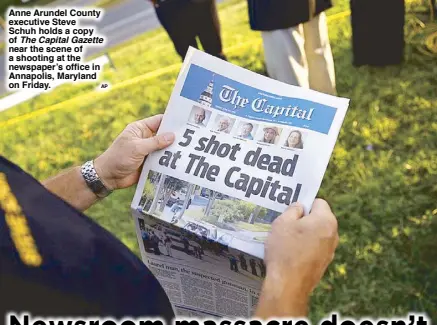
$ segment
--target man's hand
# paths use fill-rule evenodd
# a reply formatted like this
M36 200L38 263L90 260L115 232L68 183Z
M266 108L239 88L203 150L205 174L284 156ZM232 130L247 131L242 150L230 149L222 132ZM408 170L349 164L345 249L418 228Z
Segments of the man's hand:
M131 123L127 126L108 149L94 161L95 168L103 183L110 189L122 189L133 185L137 183L140 175L140 168L143 163L146 156L155 151L165 148L173 143L175 137L173 133L165 133L156 137L154 134L158 129L162 119L162 115L157 115Z
M143 163L146 156L154 151L165 148L174 142L174 133L166 133L159 136L154 136L160 125L162 119L162 115L157 115L152 117L129 124L116 139L110 147L101 155L94 160L94 166L103 183L110 189L119 189L128 187L138 182L140 174L140 168ZM53 177L43 182L43 184L48 190L57 195L70 204L79 210L84 211L98 201L98 197L93 193L87 185L81 173L80 166L76 166Z
M264 284L257 312L257 317L279 317L286 316L299 317L306 316L309 296L321 279L332 260L339 240L337 228L337 220L326 201L317 198L313 205L311 213L307 216L303 216L303 207L299 204L294 204L275 220L272 226L272 230L266 242L266 257L267 275Z

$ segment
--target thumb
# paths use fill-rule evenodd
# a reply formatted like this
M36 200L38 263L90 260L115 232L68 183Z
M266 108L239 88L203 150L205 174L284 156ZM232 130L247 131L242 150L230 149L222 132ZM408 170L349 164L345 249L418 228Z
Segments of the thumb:
M319 199L315 199L315 200L313 203L311 211L311 214L324 215L328 215L332 213L331 209L329 205L325 200L321 199L317 198Z
M284 217L288 218L292 218L296 220L300 219L302 218L304 214L304 210L302 204L296 202L292 204L283 212Z
M152 137L145 139L140 140L140 145L139 145L141 153L145 155L147 155L155 151L166 148L167 147L173 143L175 139L175 137L174 133L169 132L158 135L156 135Z
M313 203L313 204L310 215L312 215L317 216L319 220L323 220L327 222L336 230L338 227L338 222L336 217L332 211L329 205L325 200L321 199L316 199Z

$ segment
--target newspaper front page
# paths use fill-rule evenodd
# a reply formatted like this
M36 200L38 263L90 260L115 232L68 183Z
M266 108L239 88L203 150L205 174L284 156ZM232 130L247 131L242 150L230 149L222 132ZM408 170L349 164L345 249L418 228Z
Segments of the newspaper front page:
M177 135L174 144L147 157L131 206L136 224L137 235L143 259L161 282L168 294L177 315L193 317L250 317L254 311L265 272L264 257L264 243L270 231L272 222L292 203L298 201L304 205L305 213L309 212L319 189L348 107L349 100L285 84L257 74L190 47L167 106L158 134L172 131Z

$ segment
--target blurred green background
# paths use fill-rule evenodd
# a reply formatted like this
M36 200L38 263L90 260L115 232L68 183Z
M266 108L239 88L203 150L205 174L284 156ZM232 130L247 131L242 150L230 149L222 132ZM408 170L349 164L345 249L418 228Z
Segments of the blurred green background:
M437 322L437 65L436 56L424 55L424 37L429 19L425 13L426 1L407 2L408 16L405 28L407 44L405 54L406 62L401 66L378 68L352 66L350 17L344 15L329 21L329 30L335 61L339 96L351 98L351 105L325 176L319 195L330 203L339 220L340 244L335 258L321 284L314 293L311 303L311 320L319 320L333 310L348 316L399 316L411 311L426 312ZM106 68L103 77L111 83L113 90L100 95L93 91L98 84L64 85L49 93L0 113L0 152L41 181L61 170L79 164L100 154L129 122L164 111L177 75L180 62L165 32L159 28L114 48L109 53L116 69ZM246 0L229 0L219 6L225 52L231 62L261 74L265 72L260 34L249 30ZM119 191L87 211L88 215L113 233L135 252L139 252L129 207L135 190L131 188ZM336 0L334 8L327 13L331 16L349 9L348 0ZM168 72L152 73L169 66ZM124 82L138 76L143 76L132 82ZM43 113L28 116L29 111Z

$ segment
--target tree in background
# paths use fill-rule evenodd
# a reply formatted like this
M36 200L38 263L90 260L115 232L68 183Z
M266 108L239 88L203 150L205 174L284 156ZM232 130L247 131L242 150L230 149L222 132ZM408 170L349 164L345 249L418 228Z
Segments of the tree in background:
M148 212L149 214L153 214L156 210L159 202L158 210L161 212L163 211L165 207L173 192L177 191L181 189L186 186L187 182L165 175L161 175L159 181L157 188L156 194L150 208Z
M225 200L221 200L215 201L214 206L211 207L210 212L205 218L205 219L214 224L220 224L221 227L224 222L230 224L236 222L248 222L253 224L257 219L264 216L266 212L266 209L256 205L256 204L236 199L227 199Z
M258 204L250 215L249 218L248 223L253 224L254 224L255 219L257 218L261 210L261 206L258 206Z
M189 202L190 204L191 197L195 191L197 186L193 184L189 184L186 195L184 201L182 209L182 212L179 214L182 216L184 215L185 211L188 207Z
M211 190L208 189L209 193L209 199L207 205L205 209L205 213L204 213L206 220L210 216L211 210L214 204L216 197L218 193L218 192Z
M241 211L238 207L238 201L224 200L220 200L215 203L213 207L211 207L210 212L205 218L210 222L214 224L220 224L225 222L228 223L233 223L234 221L244 219L244 217L241 213Z
M146 211L150 209L152 203L155 195L155 190L156 188L152 182L148 181L147 181L143 191L143 194L140 200L140 201L139 205L142 211Z

